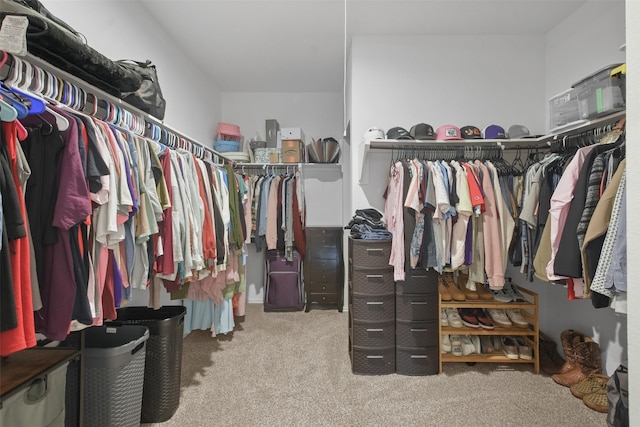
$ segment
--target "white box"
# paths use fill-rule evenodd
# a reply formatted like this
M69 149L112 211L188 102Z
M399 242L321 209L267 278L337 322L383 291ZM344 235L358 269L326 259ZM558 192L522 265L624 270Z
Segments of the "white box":
M301 128L281 128L281 139L284 140L299 140L305 142L305 138L304 133Z

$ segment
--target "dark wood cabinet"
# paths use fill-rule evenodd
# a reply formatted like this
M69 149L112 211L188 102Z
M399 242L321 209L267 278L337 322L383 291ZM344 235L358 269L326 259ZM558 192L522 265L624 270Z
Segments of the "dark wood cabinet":
M313 305L335 306L339 312L343 312L344 274L343 249L343 229L339 227L306 227L306 250L304 262L304 277L307 301L306 308L307 313Z

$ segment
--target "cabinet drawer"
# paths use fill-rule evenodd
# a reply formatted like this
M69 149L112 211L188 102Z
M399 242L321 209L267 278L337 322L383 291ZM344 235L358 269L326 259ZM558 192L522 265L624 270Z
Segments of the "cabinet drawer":
M307 243L307 251L306 255L308 260L324 259L335 260L342 258L341 252L334 244L321 242L323 243L321 244L310 246L308 241Z
M398 346L396 349L396 373L403 375L431 375L438 374L439 370L439 350L438 346L422 348L407 348Z
M354 374L377 375L383 375L395 373L395 347L381 348L369 348L353 346L351 350L352 366L352 371Z
M438 290L437 286L438 280L438 273L434 270L411 270L405 274L405 281L396 282L396 292L400 294L437 294Z
M419 347L438 346L439 342L439 325L438 321L432 320L433 321L421 322L415 322L397 321L396 326L396 342L399 347Z
M391 347L395 345L395 322L391 321L383 322L369 322L355 321L354 319L352 329L352 337L354 346L367 347Z
M313 262L305 264L305 276L313 278L314 277L321 277L324 275L331 278L326 280L335 280L338 276L338 275L342 276L342 266L339 260L316 260Z
M389 260L391 252L391 240L365 240L351 239L350 237L350 254L354 270L355 269L371 269L392 268L389 265Z
M353 316L354 320L365 321L380 322L394 320L395 318L395 311L394 294L380 295L369 295L352 293Z
M308 293L336 293L338 288L337 282L333 282L311 281L305 280L305 286Z
M307 293L307 303L328 304L337 304L338 300L338 296L335 292L333 293Z
M396 294L396 319L406 321L419 321L438 320L438 294L428 295L404 294Z
M351 272L353 292L367 294L385 294L393 292L394 288L393 275L393 271L387 269L385 270L352 270Z

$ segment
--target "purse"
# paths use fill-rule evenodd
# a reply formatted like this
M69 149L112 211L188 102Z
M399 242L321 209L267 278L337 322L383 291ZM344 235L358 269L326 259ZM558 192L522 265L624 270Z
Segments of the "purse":
M152 65L151 61L140 62L131 60L120 60L115 62L124 69L137 74L141 77L142 82L139 88L135 91L121 93L120 98L131 105L161 120L163 119L165 114L166 102L163 96L159 82L155 65Z

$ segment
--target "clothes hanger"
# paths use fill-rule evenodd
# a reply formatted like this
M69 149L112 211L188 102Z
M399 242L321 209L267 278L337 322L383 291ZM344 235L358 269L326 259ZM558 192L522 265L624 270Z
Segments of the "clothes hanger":
M59 113L48 106L45 107L45 108L47 112L51 114L55 119L56 125L59 131L66 131L69 127L69 123L68 119Z
M0 120L4 122L10 122L16 120L18 117L18 113L16 109L10 104L0 97Z

